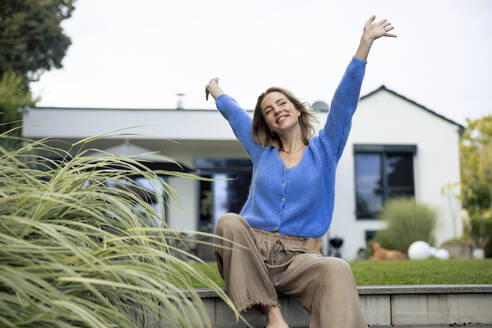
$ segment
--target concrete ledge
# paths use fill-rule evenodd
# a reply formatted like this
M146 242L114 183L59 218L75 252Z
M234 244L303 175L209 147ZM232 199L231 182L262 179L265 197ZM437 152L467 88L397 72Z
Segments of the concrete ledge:
M357 288L360 295L385 295L389 294L393 295L406 294L492 294L492 285L473 285L469 284L455 285L444 284L442 285L394 285L372 286L360 286Z
M482 284L484 285L476 284L465 284L449 285L444 284L442 285L386 285L364 286L358 286L357 288L359 295L386 295L390 294L394 295L403 294L450 294L448 293L457 294L492 294L492 284ZM211 290L206 288L197 288L198 295L203 298L216 297L216 293Z
M404 286L360 286L358 289L362 310L370 327L456 327L462 326L469 327L492 327L492 285L406 285ZM203 299L214 327L246 327L245 323L235 322L232 311L209 289L198 289L198 293ZM281 295L280 302L284 316L291 327L308 327L309 315L299 304ZM253 327L265 327L265 317L257 310L251 310L243 315Z

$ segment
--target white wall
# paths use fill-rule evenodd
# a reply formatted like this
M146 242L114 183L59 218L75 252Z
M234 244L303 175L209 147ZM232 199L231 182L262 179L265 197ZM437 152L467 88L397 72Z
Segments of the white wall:
M331 235L338 234L344 236L346 242L342 250L343 257L350 259L354 258L359 247L364 247L364 230L378 230L384 228L381 222L366 220L356 220L354 157L353 144L384 144L417 145L417 151L414 161L415 192L417 200L437 208L439 217L436 232L436 237L438 245L443 241L453 237L452 213L446 196L441 194L441 188L449 182L459 181L459 142L458 127L386 91L381 91L361 101L353 119L351 132L337 170L335 207ZM462 226L459 216L462 207L455 198L451 204L457 217L456 235L461 236ZM456 188L455 193L460 193Z
M196 202L197 200L197 181L176 177L168 178L169 185L176 191L178 196L176 200L169 200L168 205L168 213L167 218L170 227L175 229L192 230L197 230L197 218L199 214Z

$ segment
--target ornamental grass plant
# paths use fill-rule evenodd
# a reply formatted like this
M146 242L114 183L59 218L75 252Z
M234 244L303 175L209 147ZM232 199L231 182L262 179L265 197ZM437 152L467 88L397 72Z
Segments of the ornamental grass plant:
M380 243L383 248L398 250L406 255L410 245L415 241L421 240L426 242L431 245L435 245L435 241L434 232L437 220L437 214L436 210L425 204L418 203L412 198L395 198L388 201L377 218L387 222L386 229L378 231L373 240Z
M192 286L192 281L197 281L215 291L238 316L233 305L220 287L211 279L189 263L201 261L183 248L172 246L181 243L179 232L160 225L163 216L134 191L142 187L133 182L135 175L156 182L169 198L175 198L177 194L156 174L160 174L197 178L187 174L163 171L150 171L132 156L119 156L107 154L100 156L86 156L94 150L79 151L75 154L48 145L49 139L37 140L24 140L21 149L7 151L0 146L0 327L143 327L147 326L190 327L211 326L204 305ZM105 185L111 181L117 183L125 182L134 188L109 188ZM86 145L99 136L82 140L70 147ZM163 208L162 195L154 194L160 203ZM148 226L149 219L154 223L154 229ZM6 132L0 138L8 138Z

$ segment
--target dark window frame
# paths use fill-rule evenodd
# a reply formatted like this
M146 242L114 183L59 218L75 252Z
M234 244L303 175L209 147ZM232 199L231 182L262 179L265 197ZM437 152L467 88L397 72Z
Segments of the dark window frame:
M415 172L414 161L417 150L417 145L395 145L373 144L354 144L353 150L354 158L354 163L353 167L354 173L355 214L357 220L375 220L378 212L368 214L370 215L359 213L357 206L358 197L357 194L357 174L356 155L364 153L373 154L377 154L381 156L381 167L380 175L382 178L382 205L386 202L389 197L389 188L393 191L398 190L398 188L393 186L393 187L388 186L386 167L386 161L389 154L410 154L412 159L410 163L412 174L412 187L401 187L400 191L412 192L415 196Z

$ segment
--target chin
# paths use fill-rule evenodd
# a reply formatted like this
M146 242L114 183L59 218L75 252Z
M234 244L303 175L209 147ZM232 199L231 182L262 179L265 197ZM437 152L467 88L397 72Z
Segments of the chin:
M295 127L299 125L297 121L293 122L281 122L284 124L282 124L275 129L277 133L290 131L291 130L295 128Z

